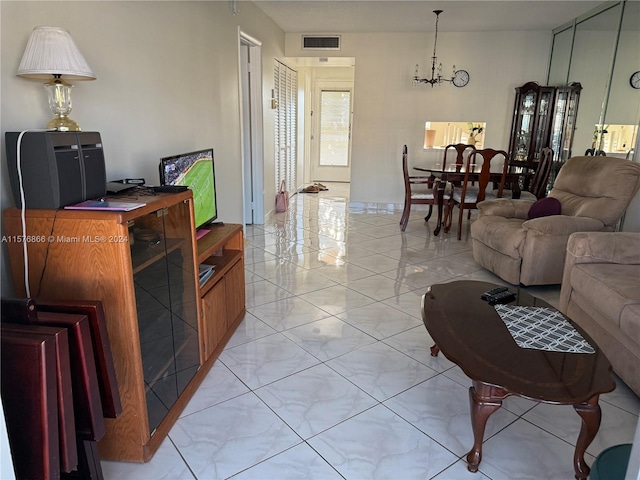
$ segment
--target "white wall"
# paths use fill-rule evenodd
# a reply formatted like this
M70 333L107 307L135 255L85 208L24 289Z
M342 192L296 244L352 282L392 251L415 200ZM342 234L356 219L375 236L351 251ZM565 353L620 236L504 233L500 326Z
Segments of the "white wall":
M351 201L402 203L404 194L401 173L401 147L408 144L411 163L419 163L427 157L422 150L425 121L463 121L470 120L487 122L486 147L507 149L516 87L532 80L543 84L546 76L551 37L551 32L446 32L439 34L437 52L445 73L450 72L453 65L470 73L471 80L468 86L461 88L445 85L433 88L429 86L411 87L416 62L420 64L422 76L426 75L433 42L433 33L410 33L342 34L342 50L336 55L332 52L311 53L301 51L300 34L287 34L285 50L289 57L313 56L338 56L355 57L355 77L351 183Z
M28 37L34 26L45 25L61 26L69 30L97 77L97 81L76 83L73 93L74 108L71 117L79 123L84 131L100 131L104 145L108 179L143 176L149 184L158 184L158 163L162 156L209 147L215 150L219 219L228 222L242 223L242 159L241 155L238 62L238 27L263 42L264 99L265 205L271 205L275 197L273 165L273 116L268 104L273 83L273 58L283 57L284 33L252 3L240 2L238 16L233 16L228 2L150 1L135 2L87 1L71 2L61 1L27 2L1 1L0 5L1 21L0 128L2 132L2 163L0 171L2 209L14 206L7 176L4 140L4 132L43 127L51 117L42 83L26 80L15 76ZM4 296L10 291L4 245L2 251L2 291Z

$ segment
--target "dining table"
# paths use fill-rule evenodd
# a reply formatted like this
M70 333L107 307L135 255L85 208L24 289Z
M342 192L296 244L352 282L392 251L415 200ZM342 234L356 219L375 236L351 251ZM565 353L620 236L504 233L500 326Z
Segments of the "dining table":
M466 165L452 163L443 167L442 161L436 161L428 164L412 166L414 170L429 173L437 183L435 190L437 198L437 224L433 233L437 236L440 232L442 228L443 218L444 196L446 186L448 182L458 187L465 180L466 172ZM521 194L520 180L533 175L533 171L510 164L505 181L505 185L512 190L512 199L519 199ZM468 181L478 181L480 175L481 165L471 165L471 170L468 176ZM500 183L502 175L502 168L496 164L496 171L490 170L490 182L496 183Z

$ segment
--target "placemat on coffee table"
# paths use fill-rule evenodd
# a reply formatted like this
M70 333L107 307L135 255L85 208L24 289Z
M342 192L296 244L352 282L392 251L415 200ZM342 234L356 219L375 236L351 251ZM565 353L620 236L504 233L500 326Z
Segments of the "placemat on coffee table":
M582 353L595 353L594 349L559 311L552 308L523 306L516 306L499 304L494 307L519 347L559 352Z

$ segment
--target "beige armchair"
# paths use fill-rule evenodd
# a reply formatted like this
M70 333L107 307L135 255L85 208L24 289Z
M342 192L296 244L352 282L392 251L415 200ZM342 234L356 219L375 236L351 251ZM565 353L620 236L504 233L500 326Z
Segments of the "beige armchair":
M561 205L561 214L528 219L528 211L535 201L525 200L498 199L478 203L479 217L471 226L471 233L474 259L482 266L511 284L534 285L561 284L568 238L573 232L594 231L613 231L622 215L640 187L640 164L620 158L587 156L570 158L559 172L549 196L558 200Z

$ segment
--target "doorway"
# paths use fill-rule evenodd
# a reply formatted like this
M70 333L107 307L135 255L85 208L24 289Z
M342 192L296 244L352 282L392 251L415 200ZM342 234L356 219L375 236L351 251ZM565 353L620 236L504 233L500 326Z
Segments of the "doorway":
M351 166L351 135L353 83L346 81L325 81L317 81L314 88L313 130L312 139L314 139L311 158L310 174L312 181L341 182L349 182Z
M241 105L241 130L243 165L243 216L244 224L264 224L264 200L262 195L264 179L263 151L262 94L261 42L240 31L239 38Z

